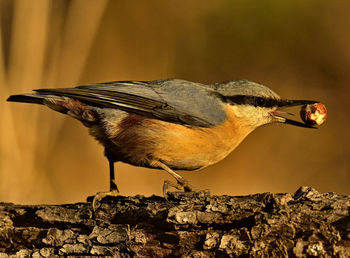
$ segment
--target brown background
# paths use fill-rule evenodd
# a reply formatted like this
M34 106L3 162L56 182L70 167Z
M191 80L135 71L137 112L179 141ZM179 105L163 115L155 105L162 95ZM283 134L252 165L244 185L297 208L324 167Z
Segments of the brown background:
M108 164L102 154L104 149L88 135L87 130L76 121L40 106L4 102L9 94L28 92L32 89L46 87L71 87L79 84L117 80L151 80L163 78L178 78L207 83L243 78L265 84L285 98L319 99L327 105L329 117L327 123L318 130L310 130L288 126L265 126L255 131L228 157L220 163L199 172L181 172L191 183L199 188L209 189L216 194L232 194L239 195L266 191L277 192L290 192L302 185L312 186L321 191L333 191L350 194L350 185L349 98L350 72L350 1L309 0L265 1L230 0L210 1L129 1L85 0L62 1L34 0L0 0L0 181L0 201L9 201L19 203L61 203L83 201L86 196L108 189ZM165 172L116 164L117 178L122 195L161 194L162 182L170 177Z

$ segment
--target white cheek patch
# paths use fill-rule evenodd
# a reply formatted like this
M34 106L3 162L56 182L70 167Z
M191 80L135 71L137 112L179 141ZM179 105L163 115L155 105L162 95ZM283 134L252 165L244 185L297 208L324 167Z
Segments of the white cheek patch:
M271 119L269 113L270 109L268 108L260 107L256 107L249 105L230 105L230 108L232 108L236 117L239 119L243 126L251 127L255 128L260 126L271 122Z

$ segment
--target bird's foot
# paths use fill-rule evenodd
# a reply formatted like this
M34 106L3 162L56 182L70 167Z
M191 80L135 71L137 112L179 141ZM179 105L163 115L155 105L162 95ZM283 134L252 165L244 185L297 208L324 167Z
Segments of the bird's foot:
M167 195L168 191L171 187L183 192L190 192L194 191L194 187L189 184L188 181L182 178L180 179L182 180L178 180L175 182L167 180L164 181L163 186L163 194L166 199L167 199Z
M99 192L95 195L93 199L92 204L93 211L96 211L99 207L98 203L104 198L110 196L114 197L119 196L119 192L118 188L114 179L113 178L110 182L110 191L103 192Z
M93 212L94 211L96 211L100 206L99 202L106 197L110 196L113 197L119 196L119 191L117 190L113 190L109 191L103 192L98 192L94 197L92 203Z

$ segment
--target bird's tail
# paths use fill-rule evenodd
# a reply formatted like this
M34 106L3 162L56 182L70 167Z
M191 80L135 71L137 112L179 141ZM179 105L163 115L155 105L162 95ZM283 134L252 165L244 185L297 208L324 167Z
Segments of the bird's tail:
M25 94L11 95L7 100L7 101L14 102L33 103L38 104L43 104L44 99L45 99L48 97L44 95L35 94L35 93L33 94Z
M58 112L69 115L76 119L83 121L89 122L96 121L96 117L94 112L90 110L89 106L84 104L79 101L66 97L54 95L43 95L35 93L31 94L25 94L11 95L6 101L14 102L31 103L44 105Z

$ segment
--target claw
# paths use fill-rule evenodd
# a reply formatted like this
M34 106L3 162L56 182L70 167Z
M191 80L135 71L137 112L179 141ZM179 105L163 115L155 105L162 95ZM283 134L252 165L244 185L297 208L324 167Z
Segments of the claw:
M167 195L169 188L173 187L174 188L180 191L187 192L191 192L193 191L193 187L185 180L182 178L184 180L179 180L176 182L171 181L167 180L164 181L163 186L163 194L165 199L167 199L168 195Z
M100 207L100 204L98 204L102 199L108 196L110 196L114 197L119 196L119 191L117 189L106 192L98 192L93 199L92 203L92 207L94 212Z

